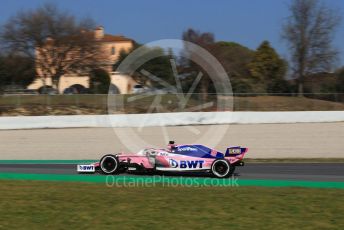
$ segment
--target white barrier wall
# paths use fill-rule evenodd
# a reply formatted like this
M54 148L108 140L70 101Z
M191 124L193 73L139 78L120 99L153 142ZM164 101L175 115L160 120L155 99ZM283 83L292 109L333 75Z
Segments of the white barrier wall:
M94 127L140 127L169 126L194 125L225 124L258 124L281 123L309 123L332 122L340 122L344 121L344 111L313 111L311 112L201 112L173 113L139 114L132 114L128 115L124 114L116 115L86 115L64 116L42 116L4 117L0 117L0 129L30 129L53 128L71 128Z

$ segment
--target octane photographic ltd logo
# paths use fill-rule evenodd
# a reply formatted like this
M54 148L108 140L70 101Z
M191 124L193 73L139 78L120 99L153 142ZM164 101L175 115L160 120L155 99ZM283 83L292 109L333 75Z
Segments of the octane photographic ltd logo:
M150 82L161 87L157 90L149 90L138 93L120 97L111 95L108 96L108 110L110 115L115 113L119 110L125 111L126 107L139 101L150 102L146 105L144 113L136 114L128 114L120 118L124 120L124 128L118 128L118 117L109 116L109 120L121 142L126 146L128 150L135 152L142 148L147 146L154 147L161 147L161 143L168 143L169 140L175 140L180 143L201 143L210 146L216 146L222 139L227 130L228 126L222 125L217 125L197 126L197 124L205 124L204 120L211 120L211 124L220 120L220 113L201 113L201 111L233 111L233 95L229 77L223 67L215 57L203 48L193 43L181 40L171 39L165 39L152 42L144 45L130 53L120 64L116 70L117 73L122 73L131 76L138 72ZM167 82L161 74L159 76L155 73L141 68L145 63L163 56L168 56L173 76L173 83ZM201 67L199 72L194 75L192 82L188 88L182 87L182 81L185 77L178 73L177 64L178 60L187 60ZM215 91L212 95L212 101L199 100L199 95L196 91L205 76L211 82ZM171 50L175 51L174 56L170 57L167 53L157 52L152 52L152 49L147 49L147 47L158 47L166 51ZM171 108L172 103L177 105ZM189 103L192 101L197 103Z

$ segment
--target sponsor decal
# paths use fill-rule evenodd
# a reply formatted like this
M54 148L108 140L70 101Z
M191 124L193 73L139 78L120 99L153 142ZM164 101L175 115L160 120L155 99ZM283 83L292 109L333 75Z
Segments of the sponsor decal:
M78 172L95 172L95 167L92 165L78 165Z
M160 152L160 156L168 156L168 153L166 152Z
M241 148L232 148L234 149L229 149L229 154L241 154L242 150L241 152Z
M172 168L177 168L178 166L178 162L175 160L171 159L170 158L169 163Z
M190 161L186 160L178 161L171 159L170 158L169 163L171 168L179 168L183 169L183 168L187 169L198 168L203 168L204 161L202 160Z
M184 152L193 151L197 151L197 148L192 147L188 146L186 147L178 147L177 150L179 152Z

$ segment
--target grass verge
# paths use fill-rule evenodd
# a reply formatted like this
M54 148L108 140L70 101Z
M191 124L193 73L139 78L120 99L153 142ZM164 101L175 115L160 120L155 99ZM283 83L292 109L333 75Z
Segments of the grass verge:
M0 193L0 229L102 229L106 228L119 229L247 229L344 229L344 221L342 215L344 208L344 201L343 190L291 188L225 187L192 188L179 186L166 188L161 186L151 187L107 187L103 184L72 183L58 182L0 181L1 188Z
M220 179L208 177L195 177L152 175L154 176L124 175L107 176L101 175L87 175L83 174L75 175L53 174L32 174L10 173L4 173L0 173L0 180L21 180L44 181L69 182L80 182L101 183L125 187L132 185L152 186L159 185L170 187L176 185L194 187L226 187L249 186L276 187L294 187L317 188L329 188L344 189L344 182L320 181L281 180L267 180L261 179L255 180L245 179L241 179L237 177L233 177L225 179Z
M109 96L112 100L108 101L108 95L16 95L0 96L0 116L28 116L51 115L64 115L109 114L128 114L147 113L150 107L155 99L155 95L145 97L132 99L136 95L115 95ZM237 97L230 97L222 100L232 101L234 111L344 111L344 103L321 100L317 99L281 96L255 96ZM202 101L200 96L192 96L183 109L179 108L180 105L178 96L171 94L161 95L159 111L163 113L169 112L192 111L196 108L200 108L197 112L204 111L202 112L218 111L218 98L214 95L209 95L207 101ZM108 109L109 102L113 105ZM203 108L205 104L212 105ZM156 109L150 112L158 112Z

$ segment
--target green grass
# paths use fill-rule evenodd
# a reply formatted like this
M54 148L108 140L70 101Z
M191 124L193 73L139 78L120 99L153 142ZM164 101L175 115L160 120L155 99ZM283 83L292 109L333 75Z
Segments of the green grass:
M206 101L202 101L200 97L192 96L183 110L179 108L179 100L176 95L170 94L162 95L159 109L149 111L152 104L155 99L155 95L150 96L133 100L129 99L136 95L111 95L112 99L108 101L108 95L42 95L0 96L0 115L5 116L28 115L64 115L87 114L96 114L121 113L138 113L157 112L167 112L194 111L191 109L209 102L213 102L212 106L203 109L199 108L195 111L203 111L231 110L231 108L218 108L216 96L210 95ZM325 111L344 110L344 103L339 103L322 100L306 98L279 96L252 96L248 97L234 97L234 111ZM224 100L233 100L230 96ZM110 102L109 112L108 110L108 102Z
M245 186L277 187L292 187L315 188L327 188L344 189L344 182L322 181L285 180L269 180L259 179L255 180L234 178L221 179L206 177L169 177L156 175L152 176L136 176L118 175L114 176L92 175L82 175L46 174L32 174L10 173L0 173L0 180L18 180L41 181L70 182L97 183L108 183L125 185L132 184L156 184L164 186L167 185L175 185L199 187L204 187L215 186L222 187Z
M254 97L236 97L235 100L235 107L234 105L236 111L323 111L344 110L344 104L330 101L300 97L272 96L258 96Z
M344 190L326 189L277 188L242 187L237 188L229 187L215 187L199 188L179 187L169 188L158 186L149 188L145 187L107 187L103 184L37 182L19 181L0 181L0 229L103 229L107 228L118 229L344 229L344 221L342 217L344 211Z

